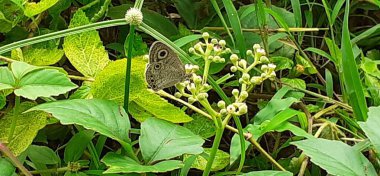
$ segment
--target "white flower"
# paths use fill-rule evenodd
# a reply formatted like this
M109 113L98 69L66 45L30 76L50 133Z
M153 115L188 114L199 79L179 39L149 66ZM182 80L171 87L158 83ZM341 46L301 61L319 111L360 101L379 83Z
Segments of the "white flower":
M135 25L140 25L142 23L143 19L143 15L141 11L139 9L135 8L131 8L126 12L125 16L125 20L130 24Z

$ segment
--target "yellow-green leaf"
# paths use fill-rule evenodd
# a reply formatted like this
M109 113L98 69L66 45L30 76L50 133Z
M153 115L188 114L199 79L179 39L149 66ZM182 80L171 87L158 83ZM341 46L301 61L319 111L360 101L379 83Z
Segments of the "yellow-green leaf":
M80 72L84 75L90 77L95 77L97 73L104 69L110 61L107 52L104 47L97 30L86 32L65 37L64 42L63 48L66 55L72 65ZM79 9L74 15L71 20L69 28L71 28L89 24L90 22L84 12Z
M39 14L53 6L54 4L58 2L58 0L42 0L38 2L27 2L25 5L25 9L24 14L28 17L33 17L35 15Z
M215 159L212 165L211 170L212 171L217 171L222 169L228 165L230 158L229 160L230 155L227 153L223 151L218 149L216 154ZM195 168L200 170L204 170L206 167L207 161L202 155L198 155L195 161L192 166L192 168ZM206 154L210 154L211 150L211 148L205 148L204 151ZM189 155L185 155L184 159L185 159L191 156Z
M148 90L144 77L146 62L140 57L132 58L131 82L129 110L133 117L139 121L144 121L146 118L154 116L158 118L177 123L189 122L193 119L187 115L177 107L169 103L164 99L152 92ZM123 104L124 100L125 72L126 68L126 60L124 59L112 62L102 71L97 75L95 80L91 87L91 91L94 97L95 98L112 100L117 102L121 105Z
M37 132L45 126L47 122L47 114L43 112L39 112L35 111L26 113L18 114L18 115L13 111L11 111L2 118L0 120L0 141L6 144L10 149L16 156L28 148L37 134ZM19 108L19 112L23 112L34 106L35 104L28 102L26 102L21 104ZM12 121L15 121L16 125L13 133L14 135L8 140L10 134Z

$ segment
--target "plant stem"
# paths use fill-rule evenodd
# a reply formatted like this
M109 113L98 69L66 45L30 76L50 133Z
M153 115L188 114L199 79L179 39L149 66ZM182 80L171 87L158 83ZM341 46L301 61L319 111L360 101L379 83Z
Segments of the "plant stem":
M125 25L128 24L125 20L126 19L117 19L115 20L111 20L98 22L73 28L71 28L55 32L49 33L44 35L40 35L35 37L22 40L0 47L0 54L2 54L10 51L14 49L19 48L37 43L46 41L54 39L71 35L80 33L97 29L105 28L109 27Z
M20 96L15 96L14 114L14 116L16 117L12 118L12 122L10 128L10 130L8 138L8 142L10 142L11 141L14 134L14 133L16 126L17 120L17 116L19 113L20 100Z
M129 96L130 90L131 64L132 57L132 53L134 37L135 26L134 25L130 25L130 31L128 36L124 45L124 48L125 53L127 53L125 50L126 50L126 47L128 44L128 54L126 54L127 59L126 74L125 86L124 103L124 108L127 113L128 113Z
M13 162L14 166L16 166L23 174L28 176L32 176L32 175L23 165L14 154L10 151L8 147L7 147L2 143L0 143L0 151L1 151Z
M278 163L261 147L259 143L258 144L254 138L253 138L252 134L248 133L243 133L243 135L247 141L248 141L254 146L271 162L278 168L281 170L286 171L282 166ZM195 111L195 112L199 113L212 120L213 119L210 115L196 107L190 104L185 101L165 92L166 91L161 90L157 92L156 93L160 95L171 99L183 104L188 107ZM225 125L225 128L235 133L239 134L239 130L231 126L227 125ZM221 122L225 124L227 123L223 122Z
M206 167L202 175L204 176L208 176L210 173L212 165L215 159L216 154L220 144L222 136L223 136L224 128L225 127L221 127L216 129L216 133L213 144L210 154L209 158L208 159Z
M289 31L292 32L309 32L324 31L329 30L329 28L289 28ZM204 27L205 30L213 30L217 31L221 30L225 30L225 28L223 27ZM275 29L265 29L269 32L286 32L286 29L282 28L279 28ZM260 29L250 29L242 28L242 31L245 32L253 32L260 33ZM198 30L192 30L195 32L201 32ZM231 28L227 28L231 31L233 29Z

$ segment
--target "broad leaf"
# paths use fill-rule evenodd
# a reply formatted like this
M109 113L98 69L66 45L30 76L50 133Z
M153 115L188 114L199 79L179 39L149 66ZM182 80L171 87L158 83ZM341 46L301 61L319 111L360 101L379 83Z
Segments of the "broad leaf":
M370 140L375 149L378 156L380 156L380 112L380 106L378 107L370 107L369 110L368 114L368 118L366 122L357 122Z
M28 17L33 17L33 16L41 13L51 7L56 3L59 1L57 0L41 0L37 2L26 2L25 5L25 9L24 14Z
M142 165L138 163L132 159L125 156L113 153L109 153L101 160L109 167L104 173L104 174L117 173L139 173L154 172L152 173L166 172L174 170L183 167L183 165L182 161L174 160L163 161L155 164L153 165Z
M61 123L65 125L72 124L82 125L84 127L95 131L120 142L124 142L129 141L129 136L130 124L128 116L125 112L123 108L119 106L115 103L111 101L94 99L89 100L83 99L75 99L73 100L65 100L42 104L32 108L29 111L41 110L52 114L55 118L59 119Z
M260 124L267 120L271 120L274 116L275 115L279 112L286 109L292 105L293 103L297 101L297 99L290 97L283 99L279 99L281 98L286 94L287 94L289 89L288 89L285 87L276 93L276 94L269 102L265 107L265 108L259 111L254 118L255 124Z
M91 130L84 130L77 133L70 139L65 148L64 155L64 161L67 163L77 161L83 154L88 145L91 141L94 136L94 132Z
M141 134L139 140L139 144L141 148L141 152L144 159L146 163L150 163L161 160L168 159L179 156L183 154L198 154L203 151L202 144L205 142L202 138L194 134L186 128L166 121L155 118L149 118L141 124Z
M61 40L51 40L44 42L35 44L27 47L24 47L22 51L20 49L12 50L12 59L25 62L29 64L40 66L52 65L56 63L63 57L64 53L62 49L58 49L59 41ZM45 34L51 32L48 30L42 30L44 31L40 34Z
M13 110L0 119L0 140L7 145L10 149L16 156L28 148L37 134L37 132L45 126L47 122L47 114L43 112L30 112L18 114ZM19 112L22 112L34 106L33 103L26 102L21 104L20 103ZM9 141L10 132L11 130L11 125L13 121L15 124L15 129L12 136Z
M69 60L72 65L81 73L86 76L93 77L102 70L110 62L107 51L105 49L97 31L95 30L93 31L86 32L65 37L63 47L65 54ZM90 23L84 12L79 9L74 15L70 23L70 28L76 27L88 24Z
M281 82L291 85L294 87L302 89L306 89L306 84L304 80L296 78L292 79L286 78L281 78ZM305 94L302 92L294 92L292 91L288 93L284 96L289 97L293 97L297 99L299 99L303 98ZM286 86L285 84L284 86Z
M364 175L373 176L377 175L377 174L373 166L369 161L360 151L356 150L352 147L340 141L335 141L319 138L314 139L309 139L301 141L293 142L291 143L296 146L304 152L304 153L311 158L311 161L327 171L330 175L338 175L351 176Z
M229 163L229 159L230 155L227 153L223 151L218 149L213 163L211 169L211 171L217 171L221 170L226 167ZM206 167L207 163L207 159L201 155L198 155L195 161L192 166L192 168L195 168L200 170L204 170ZM206 156L210 154L211 150L211 148L206 148L205 147L204 152L206 155ZM185 159L191 156L187 155L183 158Z
M40 67L33 66L22 62L14 61L11 65L11 72L8 68L2 67L0 69L1 76L0 77L0 83L1 87L0 90L9 89L13 89L15 94L18 96L22 96L29 99L34 100L40 97L45 97L56 96L67 92L77 87L75 84L70 81L66 74L61 72L56 69L44 69ZM13 72L13 75L9 74Z
M27 150L27 154L30 159L34 162L37 162L43 164L57 164L60 162L60 158L57 155L51 148L44 146L31 145Z
M267 170L263 171L265 170L261 171L255 171L247 173L245 173L238 176L293 176L293 173L286 171L281 171Z
M162 119L170 121L174 123L179 123L188 122L193 119L187 115L177 107L169 103L164 99L152 92L148 90L144 77L145 72L146 62L142 60L142 57L137 57L132 59L131 82L129 109L129 112L133 115L131 116L141 122L148 118L153 116ZM126 58L121 60L118 60L111 63L102 71L97 75L95 80L91 86L91 92L95 98L112 100L118 102L121 106L124 101L125 76L126 64Z
M5 176L9 176L18 175L15 172L16 169L15 168L9 159L7 158L0 157L0 170L1 170L3 175Z
M184 124L184 128L185 127L192 131L193 133L198 135L205 139L206 139L215 135L215 126L214 122L210 119L202 115L197 113L192 116L193 120L189 122Z

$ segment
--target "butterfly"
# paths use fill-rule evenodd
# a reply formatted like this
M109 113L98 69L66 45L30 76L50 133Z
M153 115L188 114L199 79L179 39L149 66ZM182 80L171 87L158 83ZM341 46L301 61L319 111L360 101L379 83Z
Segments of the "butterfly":
M185 71L185 68L178 56L173 50L163 43L159 41L155 41L151 46L149 52L149 62L146 67L145 76L146 81L149 87L155 91L170 87L186 79L188 76Z

